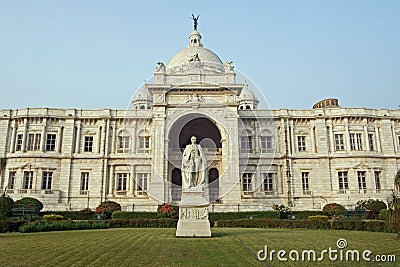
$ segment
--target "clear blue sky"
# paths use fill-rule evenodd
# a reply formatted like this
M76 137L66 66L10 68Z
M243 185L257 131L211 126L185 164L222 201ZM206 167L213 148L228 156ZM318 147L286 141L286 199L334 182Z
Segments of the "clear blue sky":
M111 108L124 109L139 86L153 74L157 61L167 62L178 51L186 47L192 27L191 14L200 14L199 27L204 46L214 51L223 61L232 60L236 68L251 78L261 89L272 108L309 109L316 101L329 97L339 98L341 106L398 109L400 102L400 1L352 1L344 0L322 1L107 1L15 1L0 1L0 109L35 107L45 107L91 109Z

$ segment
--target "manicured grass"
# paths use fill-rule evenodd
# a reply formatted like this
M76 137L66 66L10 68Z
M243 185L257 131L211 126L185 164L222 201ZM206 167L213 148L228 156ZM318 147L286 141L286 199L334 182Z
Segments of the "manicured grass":
M0 266L345 266L399 266L400 258L400 240L396 240L396 234L386 233L346 231L283 229L212 228L213 238L203 239L175 238L175 229L143 228L125 228L121 229L91 230L37 233L28 234L14 233L0 234ZM256 253L267 245L269 250L277 250L283 249L288 252L293 249L300 251L313 248L317 253L324 249L337 249L336 243L339 238L346 238L348 245L346 249L356 249L360 251L368 249L373 252L372 258L377 254L396 254L397 263L384 263L380 265L375 262L337 262L329 261L327 254L324 262L279 262L275 256L274 261L259 262L256 258Z

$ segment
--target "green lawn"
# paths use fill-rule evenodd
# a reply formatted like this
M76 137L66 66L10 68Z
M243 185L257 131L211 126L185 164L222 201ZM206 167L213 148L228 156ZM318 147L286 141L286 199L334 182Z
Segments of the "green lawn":
M15 233L0 234L0 266L345 266L399 266L400 258L400 240L396 240L396 234L367 232L346 231L274 229L218 228L212 228L213 238L203 239L175 238L175 229L135 228L118 229L73 231L38 233L27 234ZM324 249L337 249L336 243L339 238L345 238L348 245L346 249L355 249L361 251L368 249L372 251L371 260L378 254L395 254L397 263L382 263L361 261L357 263L328 261L328 254L323 262L281 262L277 260L275 253L273 262L269 260L261 262L256 259L256 253L267 245L269 250L273 249L277 251L283 249L288 252L293 249L300 251L300 259L302 250L313 249L319 254Z

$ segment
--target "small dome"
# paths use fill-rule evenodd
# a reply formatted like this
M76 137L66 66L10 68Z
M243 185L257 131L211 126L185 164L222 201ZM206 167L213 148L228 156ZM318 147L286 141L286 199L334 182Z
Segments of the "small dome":
M184 49L175 54L170 60L167 64L166 69L167 67L167 70L180 65L189 63L190 59L197 54L200 61L205 62L209 62L218 64L222 65L223 64L219 57L213 52L210 50L200 46L192 46Z
M252 91L249 89L247 84L245 84L243 88L239 97L243 100L250 100L252 101L257 100L257 99Z
M134 101L139 100L147 100L152 101L152 98L149 92L146 87L147 86L142 86L137 92L134 97L133 99Z

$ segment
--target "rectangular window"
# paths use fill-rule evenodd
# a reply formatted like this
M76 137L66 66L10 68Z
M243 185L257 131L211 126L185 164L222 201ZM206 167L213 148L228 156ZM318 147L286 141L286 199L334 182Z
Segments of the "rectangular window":
M138 173L138 186L137 190L138 194L144 194L148 187L148 173Z
M93 150L93 138L94 140L93 136L85 136L84 139L84 152L92 152Z
M149 149L150 147L150 138L149 136L145 136L143 137L139 137L139 148L142 149Z
M378 193L381 189L381 172L379 171L375 171L374 174L375 178L375 182L376 190Z
M248 152L246 153L252 152L252 136L241 136L241 148L243 152Z
M24 174L24 178L23 189L28 190L32 189L33 179L33 171L25 171Z
M119 149L129 149L129 136L120 136L119 139Z
M274 189L273 188L273 180L274 174L272 173L265 173L264 176L263 187L265 194L273 194Z
M338 172L339 191L341 193L345 193L348 188L349 190L348 183L348 172L346 171L341 171L343 172Z
M302 184L303 194L310 194L311 192L310 193L309 180L309 172L302 172Z
M344 137L343 134L336 134L334 135L335 143L335 150L338 151L344 151L345 149L344 141Z
M56 143L56 134L47 134L46 143L46 151L55 151Z
M368 134L368 138L369 146L370 151L374 151L374 135L372 134Z
M366 193L366 172L364 171L359 171L357 172L358 180L358 184L359 192L362 193Z
M360 133L350 133L350 144L351 150L362 150L362 134Z
M19 134L17 135L16 144L16 151L21 151L22 149L23 138L23 134Z
M12 189L11 190L15 189L15 185L16 171L10 171L9 174L8 185L8 189Z
M51 190L52 188L52 180L53 172L45 171L43 172L42 183L42 190Z
M243 173L242 180L242 190L244 194L251 194L252 192L252 173Z
M40 144L41 134L29 134L28 137L28 146L27 150L32 151L36 151L40 150Z
M89 179L89 172L82 172L81 175L81 195L83 190L83 192L86 192L88 191Z
M272 136L262 136L261 139L261 148L263 153L268 153L273 152Z
M117 176L117 191L126 191L127 189L127 173L118 173Z
M298 136L297 140L298 142L298 151L306 151L306 145L305 136Z

